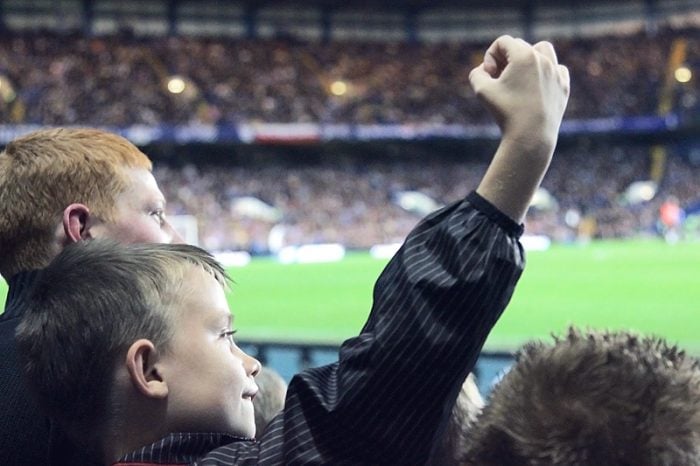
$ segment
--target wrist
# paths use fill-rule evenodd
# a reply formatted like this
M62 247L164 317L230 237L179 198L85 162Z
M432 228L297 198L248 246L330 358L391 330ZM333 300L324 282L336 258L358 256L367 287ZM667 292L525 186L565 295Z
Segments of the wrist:
M545 152L553 151L557 141L561 120L549 118L549 115L545 113L533 112L525 118L515 118L504 122L503 129L503 140L519 144L523 149L541 150Z
M547 131L537 130L530 128L525 128L518 131L513 130L504 132L500 146L505 149L507 153L517 153L522 158L527 158L540 159L548 162L552 157L557 140L557 135Z

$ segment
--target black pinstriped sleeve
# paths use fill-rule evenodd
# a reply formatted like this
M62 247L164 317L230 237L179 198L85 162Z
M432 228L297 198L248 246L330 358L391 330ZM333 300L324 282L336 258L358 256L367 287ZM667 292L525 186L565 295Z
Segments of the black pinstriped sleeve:
M487 336L508 302L524 266L524 256L518 241L522 228L473 192L467 199L436 212L420 223L382 273L374 288L374 302L370 316L360 335L342 344L338 363L305 371L295 377L290 384L285 411L273 421L260 443L238 442L215 449L198 463L204 465L240 464L288 465L337 464L424 464L464 379L473 366Z

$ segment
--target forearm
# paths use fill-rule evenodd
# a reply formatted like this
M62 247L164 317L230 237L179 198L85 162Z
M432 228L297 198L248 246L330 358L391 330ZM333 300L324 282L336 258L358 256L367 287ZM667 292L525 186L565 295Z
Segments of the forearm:
M522 222L535 191L540 184L552 158L555 143L548 136L530 132L523 132L522 134L505 136L500 143L492 161L476 191L516 222Z

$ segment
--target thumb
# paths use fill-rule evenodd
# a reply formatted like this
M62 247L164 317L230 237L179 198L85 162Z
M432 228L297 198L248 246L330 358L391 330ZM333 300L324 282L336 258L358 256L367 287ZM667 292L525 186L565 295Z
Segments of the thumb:
M497 61L494 55L493 55L490 50L486 52L483 61L483 67L485 71L489 73L492 77L497 78L500 74L499 66Z
M483 63L472 70L469 75L469 78L472 88L477 95L481 94L484 87L485 87L491 82L495 80L491 75L486 69L484 63Z

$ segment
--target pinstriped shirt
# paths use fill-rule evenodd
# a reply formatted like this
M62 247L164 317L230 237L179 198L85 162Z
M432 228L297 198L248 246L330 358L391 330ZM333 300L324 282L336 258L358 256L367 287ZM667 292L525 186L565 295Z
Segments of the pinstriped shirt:
M474 192L468 197L425 218L412 232L375 283L371 315L359 335L344 342L340 349L338 363L304 371L293 378L289 386L284 411L273 420L259 442L218 434L174 434L124 457L118 464L191 464L200 466L231 465L374 465L425 464L448 419L462 382L473 367L489 332L508 303L524 266L523 251L518 241L522 228Z

